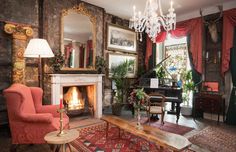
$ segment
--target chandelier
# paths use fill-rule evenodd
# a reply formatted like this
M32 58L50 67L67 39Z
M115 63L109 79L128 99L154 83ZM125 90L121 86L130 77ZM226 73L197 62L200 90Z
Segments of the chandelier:
M157 36L157 34L161 32L161 26L162 26L164 30L169 31L175 29L176 25L176 15L174 12L173 3L171 0L169 11L168 9L168 14L164 15L163 14L162 9L160 4L160 0L147 0L146 3L145 9L143 13L143 15L140 11L137 13L134 5L133 10L133 15L131 19L130 18L129 28L134 28L135 32L140 33L140 41L142 41L142 34L141 34L145 29L145 31L151 39L154 43Z

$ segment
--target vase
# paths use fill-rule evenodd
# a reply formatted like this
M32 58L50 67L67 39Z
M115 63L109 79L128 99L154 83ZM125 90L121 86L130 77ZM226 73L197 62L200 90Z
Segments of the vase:
M142 130L143 128L141 124L141 117L140 108L138 108L137 111L137 122L136 127L138 130Z

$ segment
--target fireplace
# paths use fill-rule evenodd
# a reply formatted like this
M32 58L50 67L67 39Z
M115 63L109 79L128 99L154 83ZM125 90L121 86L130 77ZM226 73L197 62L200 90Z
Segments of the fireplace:
M64 106L66 109L69 116L89 115L94 116L93 102L94 100L94 94L95 88L94 90L94 85L83 85L81 86L69 86L63 87L63 100Z
M63 87L63 101L65 101L65 104L68 110L68 111L77 110L84 110L85 106L85 99L87 95L84 96L82 92L83 92L84 89L80 90L79 88L75 86L73 86L69 87ZM66 88L67 88L69 89L67 90ZM64 91L65 89L66 91Z
M69 113L73 114L88 113L92 115L96 118L100 118L102 115L102 78L103 74L51 74L51 86L52 84L51 90L52 104L57 105L59 104L60 100L60 96L63 95L63 98L64 104L67 108Z

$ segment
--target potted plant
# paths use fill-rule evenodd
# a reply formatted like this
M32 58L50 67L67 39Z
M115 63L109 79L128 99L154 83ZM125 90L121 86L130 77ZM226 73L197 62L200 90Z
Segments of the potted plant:
M163 85L164 83L164 79L166 76L167 75L165 70L163 66L161 66L157 68L156 71L156 75L159 80L159 85Z
M104 74L106 70L106 62L104 58L99 56L96 56L96 58L95 67L98 73L100 74Z
M112 75L111 78L112 80L115 84L116 89L115 92L114 103L112 105L112 113L115 115L120 115L124 100L126 97L126 93L128 88L127 81L127 75L129 67L133 65L134 63L134 61L132 60L126 60L126 61L118 65L111 68Z
M50 66L52 67L54 72L56 72L60 71L60 70L63 66L65 61L64 58L63 53L62 55L61 51L54 51L54 57L51 59L49 61Z
M192 105L190 105L190 100L192 100L192 94L195 89L195 86L193 81L192 80L192 70L188 70L190 71L187 71L183 73L183 78L182 76L183 80L183 105L181 107L181 111L182 115L190 116L192 113Z

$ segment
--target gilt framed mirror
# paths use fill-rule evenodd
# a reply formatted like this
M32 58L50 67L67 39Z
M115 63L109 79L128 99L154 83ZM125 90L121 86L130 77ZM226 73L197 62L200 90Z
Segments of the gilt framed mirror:
M65 62L61 70L75 71L84 70L95 70L95 66L96 46L96 18L88 11L84 5L84 3L80 3L79 5L69 9L65 9L62 11L61 24L61 50L65 60Z

